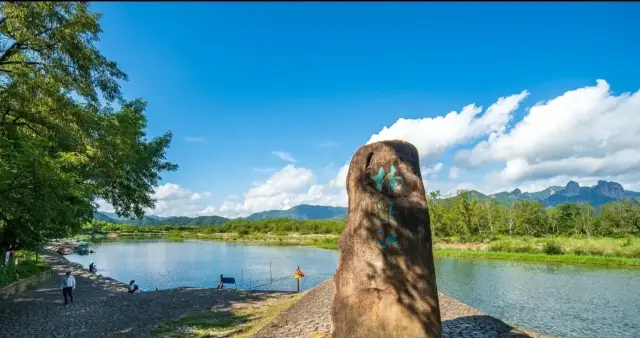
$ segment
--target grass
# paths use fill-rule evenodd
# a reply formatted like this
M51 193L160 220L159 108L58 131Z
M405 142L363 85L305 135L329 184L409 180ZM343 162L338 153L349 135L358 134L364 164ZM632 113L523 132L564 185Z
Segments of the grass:
M49 266L40 258L36 263L36 256L34 252L19 251L16 256L17 264L0 265L0 287L8 285L21 279L36 275L49 269Z
M489 259L544 263L563 264L571 264L592 265L616 267L640 267L640 258L610 257L601 256L565 255L553 255L538 253L521 253L505 252L483 251L435 249L433 254L437 257L466 258Z
M254 303L249 306L248 304L238 306L229 310L222 310L212 311L195 315L188 315L176 320L162 324L153 332L155 336L166 337L225 337L246 338L250 337L275 318L280 313L288 308L302 297L303 294L298 294L291 296L285 296L272 301L267 301Z

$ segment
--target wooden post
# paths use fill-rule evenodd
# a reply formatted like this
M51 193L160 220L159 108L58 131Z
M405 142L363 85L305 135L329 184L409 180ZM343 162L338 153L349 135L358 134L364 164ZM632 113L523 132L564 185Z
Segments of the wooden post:
M241 268L241 286L244 286L243 272L243 268Z
M299 293L300 289L300 279L296 279L297 281L297 293Z

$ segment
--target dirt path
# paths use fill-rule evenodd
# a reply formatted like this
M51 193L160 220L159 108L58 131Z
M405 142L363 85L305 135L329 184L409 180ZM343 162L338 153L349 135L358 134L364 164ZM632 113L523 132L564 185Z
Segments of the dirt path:
M126 285L110 278L99 278L83 270L77 265L55 254L42 256L53 268L52 278L41 283L38 287L13 296L4 301L0 301L0 337L4 338L51 337L151 337L151 330L160 324L180 317L184 315L214 309L220 310L230 308L232 304L242 302L251 303L283 295L273 292L256 292L238 293L228 290L185 288L130 294L126 293ZM74 292L74 302L65 306L59 288L62 276L67 269L73 271L78 286Z
M279 315L269 324L252 337L257 338L305 338L310 332L330 332L331 327L330 318L330 309L333 290L333 280L328 280L308 292L301 300ZM527 330L516 329L495 318L483 314L479 311L441 293L439 294L441 314L443 325L443 338L554 338L551 336Z

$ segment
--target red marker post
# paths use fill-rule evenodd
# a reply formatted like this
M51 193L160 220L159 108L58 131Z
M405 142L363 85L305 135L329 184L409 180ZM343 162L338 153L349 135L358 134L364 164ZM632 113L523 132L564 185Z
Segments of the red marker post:
M299 266L298 266L294 274L294 278L296 279L297 283L297 291L299 294L300 286L300 279L304 277L304 273L300 270Z

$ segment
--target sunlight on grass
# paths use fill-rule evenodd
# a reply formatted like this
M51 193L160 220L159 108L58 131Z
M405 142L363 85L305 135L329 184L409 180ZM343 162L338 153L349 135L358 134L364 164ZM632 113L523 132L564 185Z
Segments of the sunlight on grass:
M174 321L162 324L153 332L156 336L163 337L224 337L247 338L253 335L273 319L280 313L288 308L302 297L303 293L294 295L286 295L275 300L267 301L241 305L234 309L214 311L193 315L188 315Z

